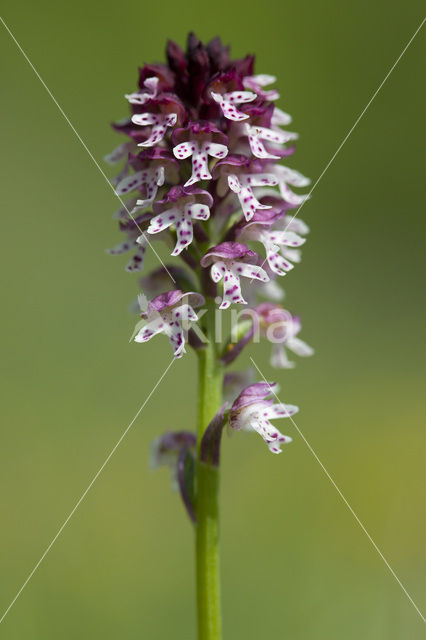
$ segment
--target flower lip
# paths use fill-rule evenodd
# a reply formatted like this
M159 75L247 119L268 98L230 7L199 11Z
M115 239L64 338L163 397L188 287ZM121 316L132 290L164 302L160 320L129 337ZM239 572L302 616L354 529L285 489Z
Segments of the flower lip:
M224 242L211 248L201 259L200 263L202 267L209 267L215 260L215 258L232 260L236 259L248 261L252 258L257 258L258 254L250 249L244 244L237 242Z
M257 382L246 387L240 394L234 402L231 408L231 413L238 411L244 407L257 403L267 401L268 397L278 392L279 388L278 384L273 382L270 383L266 382ZM273 403L273 399L271 399L271 403Z
M161 294L155 298L149 303L147 312L142 313L140 317L146 318L151 314L156 312L159 313L167 308L175 306L178 302L187 296L191 296L188 299L188 303L195 307L201 307L205 302L204 296L196 292L184 292L178 289L176 290L172 290Z

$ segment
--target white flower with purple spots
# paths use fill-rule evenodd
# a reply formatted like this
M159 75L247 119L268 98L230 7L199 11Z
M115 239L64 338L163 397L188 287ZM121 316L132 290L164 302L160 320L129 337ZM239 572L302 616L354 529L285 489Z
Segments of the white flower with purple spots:
M279 386L275 383L259 382L248 386L242 391L231 407L229 418L230 427L236 430L256 431L264 440L271 452L275 454L281 453L281 445L291 442L291 438L282 434L269 420L289 417L299 412L297 406L282 403L274 404L274 399L269 397L276 394Z
M147 239L145 233L140 232L146 227L146 223L150 215L144 214L136 218L132 219L120 220L119 225L120 231L126 233L127 239L112 248L105 250L111 255L121 255L134 249L135 252L130 261L125 268L127 272L137 272L143 270L147 244Z
M260 203L253 192L253 187L259 187L274 186L278 183L276 177L271 173L257 173L252 174L232 174L228 176L228 184L231 190L237 194L244 216L247 221L251 220L257 210L267 209L271 206Z
M149 303L147 311L140 315L147 322L134 338L135 342L142 343L146 342L154 336L163 332L168 337L173 350L173 354L175 358L181 358L185 352L185 334L188 330L191 322L196 322L198 317L193 308L203 306L205 301L204 297L198 293L190 292L183 292L180 290L174 290L159 295ZM186 298L185 302L182 300Z
M296 248L302 246L307 240L290 229L282 230L272 228L283 215L272 210L256 213L252 219L238 230L238 237L242 242L254 241L262 243L265 249L267 261L271 270L281 277L294 268L294 266L291 261L300 261L300 254L294 252Z
M121 144L117 147L110 153L103 158L108 164L113 165L117 164L120 160L125 159L126 161L123 166L120 172L110 181L113 186L117 186L128 174L130 170L130 166L129 157L131 153L137 150L136 144L133 140Z
M299 317L293 316L279 305L266 302L257 306L255 310L258 315L260 329L262 333L272 344L272 352L270 362L272 366L276 368L289 369L294 368L295 363L289 360L286 350L287 349L300 357L308 357L314 354L314 350L308 344L297 337L301 329L301 322Z
M250 102L256 99L256 94L250 91L243 91L237 91L221 94L212 91L210 95L219 105L225 118L234 121L241 121L247 119L249 116L236 108L236 105L238 105Z
M144 141L139 143L138 146L143 147L151 147L163 140L167 130L167 128L172 127L177 123L177 114L173 113L163 114L143 113L145 114L134 114L132 117L132 122L140 126L151 126L152 128L150 136Z
M252 160L241 154L232 154L217 163L214 168L213 172L214 176L218 181L217 191L218 195L223 196L226 192L228 188L236 194L245 218L248 222L253 216L257 210L270 209L271 206L259 202L253 190L255 188L262 188L262 191L269 187L278 185L278 178L271 172L264 172L264 163L260 160L256 159Z
M133 114L131 118L131 123L144 127L150 127L150 132L147 138L137 144L140 147L152 147L163 141L168 129L178 125L185 119L186 115L185 108L177 96L170 94L160 94L162 95L151 99L147 102L147 112Z
M143 202L147 204L151 203L155 198L159 186L164 185L164 168L160 166L161 167L151 167L147 169L138 171L126 177L117 185L116 194L120 196L125 195L134 190L145 186L147 191L147 197L144 201L138 201L138 203Z
M176 228L177 241L174 249L171 255L176 256L180 254L186 247L190 245L193 239L193 220L199 220L204 221L208 219L210 214L210 208L213 202L213 198L208 192L194 187L185 187L177 186L171 188L163 199L155 202L153 209L156 215L152 218L147 232L154 235L172 226Z
M276 145L282 145L290 141L298 138L298 133L283 131L275 127L275 129L247 124L245 126L245 131L248 138L251 150L254 156L261 159L280 159L281 155L274 154L266 148L262 141L264 140L272 143Z
M296 194L290 189L288 185L296 187L307 187L310 183L310 179L304 176L299 172L282 165L276 164L268 166L268 170L276 176L281 196L284 200L295 207L299 206L308 199L310 198L310 194Z
M158 188L164 185L165 181L172 182L176 182L178 175L178 166L176 161L166 150L159 148L151 148L139 152L138 155L130 157L130 162L134 170L134 173L126 177L117 185L116 194L120 196L126 195L134 190L138 190L144 197L136 200L131 212L134 213L151 205L157 196Z
M184 186L189 186L201 180L211 180L212 178L208 165L208 158L209 156L219 159L225 158L228 153L228 149L226 145L228 139L226 135L210 123L201 124L192 122L184 129L178 129L174 131L172 139L174 144L173 153L178 160L182 160L192 156L192 176L186 181Z
M241 288L240 277L244 277L259 280L263 282L268 282L269 278L265 270L256 263L260 261L259 256L243 244L236 242L225 242L210 249L203 257L200 262L202 267L206 268L211 266L210 273L213 282L217 283L223 279L223 295L221 303L219 307L222 310L226 309L233 303L247 304L241 293Z
M206 92L219 106L224 117L229 120L236 122L248 119L248 115L237 109L237 105L250 103L257 99L257 93L245 90L242 80L235 71L232 71L221 74L213 79L209 85Z

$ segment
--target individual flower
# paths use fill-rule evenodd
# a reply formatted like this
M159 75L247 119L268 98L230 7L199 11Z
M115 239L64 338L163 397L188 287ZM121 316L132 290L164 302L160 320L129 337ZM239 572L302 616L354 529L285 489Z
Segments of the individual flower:
M125 195L137 189L143 197L143 199L137 199L135 205L132 210L132 213L151 205L156 197L159 187L163 185L166 181L170 183L176 182L178 178L177 163L168 151L160 148L151 148L139 152L137 156L131 154L129 162L134 169L134 173L122 179L118 184L116 188L116 194L120 196Z
M125 268L128 272L142 271L144 266L144 260L146 252L146 248L148 241L145 231L150 214L143 214L135 218L129 219L120 219L119 224L119 229L128 236L126 239L112 248L105 250L111 255L119 255L134 250L135 252L130 261Z
M294 206L299 206L308 199L310 198L310 194L296 194L290 189L288 185L299 187L304 187L310 185L310 179L304 176L300 173L283 165L276 164L267 168L277 177L280 194L284 201Z
M273 367L286 369L293 368L296 364L288 359L286 348L301 357L305 357L313 355L314 351L308 344L297 337L301 329L301 322L298 316L292 316L289 312L279 305L271 303L265 302L258 305L255 309L259 319L259 327L261 332L272 344L272 352L270 362Z
M125 159L125 162L122 168L116 176L111 180L111 184L116 187L129 174L131 166L129 160L130 154L138 150L135 142L132 140L119 145L111 152L103 158L109 165L117 165L121 160Z
M168 128L173 127L185 118L185 109L178 97L168 94L161 94L160 96L150 99L146 104L147 111L142 113L135 113L131 119L132 123L144 127L150 127L150 132L147 138L137 144L141 147L151 147L161 142L166 134Z
M215 166L214 173L218 180L218 195L224 195L229 187L237 196L242 210L246 220L249 221L258 209L269 209L271 205L266 205L259 202L254 193L252 188L259 187L263 187L274 186L278 184L277 178L270 172L266 173L262 171L262 165L257 161L254 162L245 156L241 155L230 155L226 158L218 162Z
M225 118L236 122L247 119L249 116L238 110L236 105L244 104L254 101L257 97L256 93L245 90L242 81L235 71L222 74L216 78L209 87L208 92L213 99L219 106Z
M137 334L134 338L135 342L141 343L146 342L159 333L163 333L168 337L173 350L174 358L180 358L185 352L185 333L189 327L189 323L198 321L198 317L195 312L193 307L199 307L204 304L205 300L203 296L194 292L184 292L180 290L173 290L159 295L149 303L147 311L141 314L141 317L146 320L146 324ZM183 303L184 297L188 299Z
M269 397L276 394L279 388L276 383L259 382L248 386L243 390L234 402L229 413L229 423L231 428L236 430L257 431L264 440L271 452L276 454L281 453L281 445L292 441L289 436L285 436L272 425L270 421L272 419L289 417L298 412L298 407L292 405L279 403L274 405L274 398Z
M259 126L253 126L249 124L245 125L245 129L253 155L259 158L279 159L281 156L276 153L270 153L262 142L263 140L271 142L277 145L282 145L291 140L297 139L298 135L296 133L283 131Z
M269 211L257 211L253 216L250 221L242 225L237 232L237 236L242 242L255 241L262 243L265 249L267 261L271 270L278 275L282 276L295 267L290 260L292 255L298 262L299 256L288 252L304 244L306 239L291 230L280 230L272 227L282 218L282 211L269 209Z
M273 159L278 160L283 157L290 155L294 152L294 147L283 147L287 142L298 139L298 134L293 132L283 131L276 123L275 106L271 103L260 103L256 102L247 106L246 110L249 120L234 126L233 131L234 136L243 136L247 137L251 153L256 157L260 159Z
M185 187L177 186L171 188L163 199L155 202L153 208L155 215L151 220L148 229L148 233L155 234L160 232L172 226L176 227L177 241L175 247L172 253L173 257L178 255L193 241L193 220L208 220L210 213L210 207L213 202L212 196L206 191L193 187Z
M264 269L256 264L259 258L257 254L246 246L237 242L224 242L210 249L203 257L200 262L203 268L211 267L210 273L212 280L216 283L223 279L223 296L219 309L226 309L233 303L247 304L242 295L240 281L241 276L266 282L270 279Z
M224 158L228 152L227 144L228 140L226 135L210 123L204 123L190 122L186 128L176 129L173 133L172 140L175 145L173 148L173 152L176 158L180 160L192 157L192 176L185 182L184 186L189 186L201 180L210 180L212 177L209 170L208 163L208 156L220 159Z

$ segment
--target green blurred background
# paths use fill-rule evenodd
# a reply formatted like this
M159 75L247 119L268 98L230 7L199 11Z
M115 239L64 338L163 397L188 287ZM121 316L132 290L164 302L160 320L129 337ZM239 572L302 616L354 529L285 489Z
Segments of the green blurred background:
M112 216L117 200L4 28L0 40L2 69L2 247L3 427L0 451L1 549L0 609L4 611L171 359L168 344L159 338L144 346L127 343L134 321L127 308L136 291L136 278L124 272L125 258L108 257L103 250L119 240ZM267 376L280 382L282 399L302 407L296 422L418 605L425 610L426 518L424 510L425 417L424 180L424 100L422 67L426 33L419 34L304 207L302 216L312 228L302 264L285 280L288 306L303 316L303 338L316 347L316 357L298 363L295 372L271 372L268 347L256 345L252 353ZM268 0L261 3L213 2L54 2L50 0L6 2L2 16L98 161L120 141L108 123L128 113L123 94L136 87L137 65L161 59L168 36L182 43L191 28L204 40L220 34L238 56L255 51L258 71L279 76L280 106L291 113L301 138L292 165L315 181L422 19L421 2L290 3ZM222 496L223 617L227 639L417 639L425 636L421 619L292 425L279 425L295 440L281 456L271 456L259 437L238 434L224 441ZM152 437L168 428L192 428L195 419L196 361L191 353L173 366L1 626L0 637L10 639L95 639L194 640L195 634L192 532L177 497L171 492L168 470L149 471L146 461Z

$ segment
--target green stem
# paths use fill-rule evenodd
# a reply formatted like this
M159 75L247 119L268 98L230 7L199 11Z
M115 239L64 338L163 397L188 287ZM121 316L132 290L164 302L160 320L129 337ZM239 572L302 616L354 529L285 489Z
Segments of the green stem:
M198 459L196 477L196 563L198 640L221 640L220 576L219 555L219 520L218 515L219 469L199 461L199 446L206 428L221 406L223 377L222 367L218 362L215 341L215 306L210 302L206 316L206 334L209 341L205 348L199 351L199 415L197 439L198 443Z

